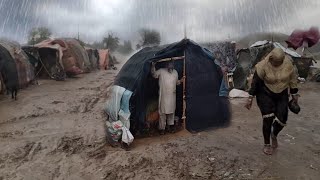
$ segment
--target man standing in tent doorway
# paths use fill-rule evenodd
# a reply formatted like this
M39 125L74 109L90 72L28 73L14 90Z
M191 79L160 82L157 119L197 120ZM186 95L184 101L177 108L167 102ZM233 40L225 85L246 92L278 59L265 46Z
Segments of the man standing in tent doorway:
M152 64L152 68L151 71L154 78L158 78L159 80L159 113L160 117L159 122L159 127L160 133L162 136L165 132L166 124L170 125L169 126L169 130L170 132L174 132L174 121L176 106L176 86L182 84L180 83L184 81L184 77L180 80L178 80L178 74L176 70L174 69L174 65L173 61L171 61L167 63L167 67L156 70L154 61Z

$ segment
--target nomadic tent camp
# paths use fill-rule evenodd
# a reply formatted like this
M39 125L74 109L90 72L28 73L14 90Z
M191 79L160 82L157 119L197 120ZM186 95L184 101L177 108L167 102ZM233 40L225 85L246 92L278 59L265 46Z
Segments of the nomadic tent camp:
M240 89L246 90L248 88L247 84L247 80L248 76L252 73L254 66L271 52L275 47L280 48L284 50L286 54L292 58L294 64L297 68L299 76L306 79L313 59L308 57L303 57L296 52L287 48L283 47L280 43L275 42L263 41L258 41L252 45L248 48L240 49L237 53L237 65L236 69L234 73L234 78L235 88Z
M158 62L156 68L160 68L164 65L162 61L170 59L175 59L175 68L179 75L179 80L185 72L186 77L185 92L185 107L183 104L183 86L177 86L177 102L176 115L181 119L185 109L186 123L186 129L190 131L199 131L213 127L223 126L228 124L230 116L229 109L228 98L218 96L222 80L222 74L220 69L214 62L213 55L211 52L190 40L184 39L182 41L168 45L159 47L147 47L141 50L130 58L123 67L116 78L114 85L111 89L111 94L106 105L106 111L110 117L106 124L120 121L135 134L143 129L146 123L147 109L148 103L152 100L158 101L159 92L158 82L151 75L151 62Z
M2 40L0 42L2 54L2 65L3 71L2 78L10 84L9 86L16 84L16 75L18 78L18 83L17 88L23 88L27 86L30 82L34 80L35 77L34 72L34 68L30 62L29 63L29 58L27 54L23 51L18 43ZM16 68L12 68L14 64Z
M85 49L80 44L76 39L66 38L59 39L49 39L41 42L33 46L27 46L23 49L27 51L33 55L39 57L41 64L37 70L39 76L48 76L51 78L58 80L63 80L65 77L65 75L74 76L86 72L90 71L91 64L87 53Z

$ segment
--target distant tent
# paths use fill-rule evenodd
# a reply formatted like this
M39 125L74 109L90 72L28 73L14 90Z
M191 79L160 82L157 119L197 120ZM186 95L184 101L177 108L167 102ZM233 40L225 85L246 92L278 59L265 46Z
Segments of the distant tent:
M107 70L109 67L110 58L109 51L108 49L100 49L98 50L99 54L99 59L100 69L102 69Z
M23 88L27 86L30 82L34 80L35 76L34 72L34 68L30 62L29 63L29 58L27 54L23 51L18 43L8 41L0 40L0 45L7 50L12 58L14 63L16 67L16 73L18 77L18 88ZM9 76L13 76L14 72L12 71L12 67L10 67L10 72L6 71L11 74ZM10 79L12 77L8 77L9 75L3 75L1 76L5 79L9 78ZM5 59L6 57L7 62L6 65L8 62L8 55L4 55ZM12 64L11 61L10 64ZM15 77L12 78L15 79Z
M76 61L79 65L80 66L82 66L82 70L85 72L90 72L91 68L91 64L87 53L84 47L80 44L78 40L70 38L62 38L61 40L65 41L68 47L67 51L68 51L68 49L71 54L71 56L75 57Z
M41 66L38 67L37 71L40 76L48 76L51 78L58 80L64 80L65 75L74 76L85 72L89 72L91 69L91 64L87 53L85 49L80 44L77 40L73 39L65 38L55 39L54 40L50 39L43 41L33 46L27 46L23 47L26 51L31 53L33 55L39 57L40 63L41 61Z
M179 42L159 47L147 47L141 50L130 58L123 67L116 78L109 98L106 106L106 110L109 115L109 121L114 122L120 119L124 124L128 123L130 118L130 130L134 132L141 132L145 125L147 113L147 107L150 101L158 99L158 82L151 75L151 62L157 62L157 68L163 67L165 62L158 62L166 58L183 57L185 54L186 84L186 128L190 131L200 131L205 129L227 125L230 119L228 99L219 96L219 91L222 80L222 74L220 69L214 62L213 55L211 52L190 40L185 39ZM177 87L177 103L176 114L181 120L183 113L183 86ZM175 60L175 67L181 79L183 73L183 60Z
M237 43L233 42L225 41L227 42L211 43L206 43L202 45L205 47L213 53L220 52L222 56L223 57L221 58L226 60L226 64L225 64L228 68L228 72L232 72L235 70L236 64L236 44Z
M89 67L92 69L99 69L99 54L97 49L93 49L88 47L85 47L86 51L88 55L91 66Z
M296 52L287 48L283 47L280 43L267 41L258 41L252 45L248 48L240 49L237 53L237 66L234 75L235 88L240 89L247 90L247 78L253 70L255 65L259 62L265 57L275 48L280 48L284 50L286 54L292 58L294 64L297 68L299 76L306 79L308 75L310 67L312 64L312 58L302 57Z

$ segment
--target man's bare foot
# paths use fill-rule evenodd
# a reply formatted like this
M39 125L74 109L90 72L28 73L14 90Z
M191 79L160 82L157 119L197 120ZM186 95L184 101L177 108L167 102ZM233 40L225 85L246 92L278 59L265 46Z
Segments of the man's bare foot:
M165 130L160 130L159 134L161 135L165 135Z
M273 135L271 135L272 144L272 148L276 149L278 146L278 144L277 137Z
M273 150L270 144L266 144L265 146L264 144L263 152L267 155L272 155L273 151Z

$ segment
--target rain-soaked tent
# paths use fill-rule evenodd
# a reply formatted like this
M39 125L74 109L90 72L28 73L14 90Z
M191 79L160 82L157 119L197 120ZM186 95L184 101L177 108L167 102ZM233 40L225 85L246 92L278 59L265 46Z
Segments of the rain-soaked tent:
M213 54L208 50L188 39L185 39L179 42L159 47L147 47L141 50L130 58L123 67L116 78L109 99L107 100L106 111L109 115L109 124L113 122L120 121L128 128L135 133L140 131L145 127L146 121L148 103L152 100L158 101L159 91L158 81L151 76L151 62L158 62L156 68L163 67L166 62L161 62L167 59L175 59L175 68L179 75L179 80L185 72L186 77L185 92L185 108L183 106L183 86L178 86L176 93L177 100L176 115L181 120L185 109L186 124L186 129L190 131L200 131L205 129L227 125L230 119L228 99L224 97L220 97L219 93L222 80L222 74L220 69L214 62Z
M247 79L249 75L253 72L255 65L259 62L265 57L275 48L279 48L283 49L286 54L291 58L293 63L297 68L299 76L300 77L307 79L310 67L312 64L313 58L307 57L303 57L296 52L287 48L283 47L280 43L275 42L263 41L258 41L252 45L248 48L240 49L237 53L237 65L236 69L234 73L234 78L235 88L245 90L248 88Z
M90 68L93 69L98 69L100 68L99 61L99 53L97 49L89 48L90 47L85 47L86 51L88 55L91 66Z
M76 39L66 38L59 39L49 39L41 42L33 46L27 46L23 47L25 51L29 52L33 55L39 57L41 64L37 69L37 73L40 76L48 76L51 78L58 80L63 80L65 77L65 75L74 76L85 72L89 72L91 69L91 64L87 53L85 49L80 44Z
M18 43L9 41L1 40L0 43L1 47L2 69L2 78L3 78L5 82L4 84L9 88L11 87L9 86L15 86L18 88L23 88L27 86L28 86L28 84L34 80L35 76L34 72L34 68L30 62L29 59L28 55L23 51ZM16 81L16 76L18 80L18 83L14 82ZM15 68L13 67L15 64Z
M234 42L224 41L226 42L212 43L204 43L203 46L205 47L213 53L219 52L222 56L222 59L225 59L225 64L228 69L228 73L229 71L230 73L234 71L236 66L236 43Z
M7 88L17 87L19 86L19 82L16 64L15 61L7 49L1 45L0 46L0 73L1 89L0 93L3 93L6 87Z

